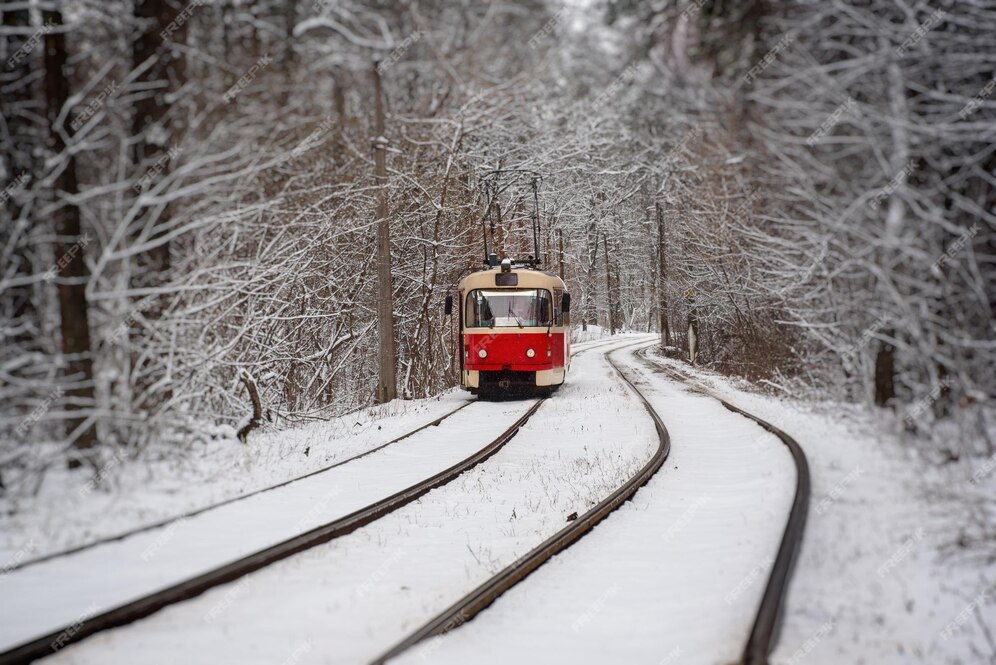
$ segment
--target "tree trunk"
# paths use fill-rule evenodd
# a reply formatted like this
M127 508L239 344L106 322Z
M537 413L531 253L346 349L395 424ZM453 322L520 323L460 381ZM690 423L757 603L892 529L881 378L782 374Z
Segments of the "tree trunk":
M3 261L10 260L16 277L27 279L37 271L38 257L28 238L34 225L27 219L21 220L23 211L17 200L16 191L30 187L32 174L36 172L36 155L40 153L39 144L42 134L28 118L36 117L36 112L32 107L36 105L32 58L38 55L34 50L30 57L15 57L28 40L27 34L8 34L0 37L3 47L0 58L3 63L0 85L4 92L0 99L0 149L6 168L6 177L0 183L9 217L2 217L3 211L0 205L0 223L13 251L4 255ZM13 317L13 323L4 334L5 344L10 343L9 352L16 353L38 348L40 340L31 333L37 319L35 286L26 285L6 288L2 296L13 305L9 311ZM3 26L13 33L30 30L30 14L28 8L3 11Z
M183 72L183 60L174 49L174 43L183 43L186 33L186 21L176 21L182 4L164 0L135 0L134 15L140 30L132 49L132 66L136 69L144 67L135 78L135 87L141 90L135 97L132 131L134 139L133 157L136 183L140 183L151 168L168 173L169 145L164 145L164 137L175 138L168 124L167 112L171 108L166 96L177 91L182 84ZM169 243L164 242L148 252L147 262L139 272L149 276L155 285L170 266ZM168 206L160 213L158 219L149 221L161 225L168 221L169 211ZM151 309L154 315L162 307L154 304ZM163 163L164 168L158 168L158 163Z
M894 378L895 348L890 342L880 341L875 360L875 368L874 385L875 389L874 400L875 405L879 407L886 407L895 397ZM884 336L893 337L893 330L883 332Z
M296 64L296 57L294 47L296 41L293 34L297 16L297 0L285 0L284 18L285 23L284 64L285 72L288 80L292 78Z
M80 415L67 420L67 432L77 453L68 463L72 469L90 459L90 451L97 443L95 426L87 421L85 411L94 407L93 373L86 287L88 276L83 254L89 237L81 233L80 210L75 204L65 200L52 214L57 238L55 252L62 352L65 356L68 387L65 391L65 407L67 411L81 411ZM66 165L54 183L55 199L70 198L78 193L75 157L68 153L64 137L69 135L69 114L62 111L70 95L66 68L68 57L61 12L57 10L44 10L43 23L53 27L45 36L45 83L46 105L51 129L50 144L53 154L62 155Z
M393 293L391 262L391 244L388 214L388 191L387 186L385 122L380 73L376 62L373 71L375 102L375 135L374 139L376 178L378 184L377 233L378 293L377 303L379 343L379 382L377 392L377 402L384 403L393 400L397 397L396 378L396 358L394 330Z
M247 443L248 434L262 423L262 419L263 413L260 396L255 382L251 376L244 370L240 372L240 380L245 386L250 397L252 408L252 414L247 424L240 429L237 434L238 439L243 443Z
M586 237L587 262L585 268L582 294L583 298L582 305L582 330L586 331L589 323L597 323L597 309L594 296L597 292L597 277L596 273L598 240L598 229L596 223L592 222L587 227Z

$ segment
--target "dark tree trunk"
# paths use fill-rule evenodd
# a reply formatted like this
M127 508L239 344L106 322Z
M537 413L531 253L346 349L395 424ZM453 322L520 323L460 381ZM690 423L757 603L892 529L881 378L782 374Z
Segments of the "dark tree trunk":
M874 402L877 407L886 407L895 397L894 377L895 353L895 348L890 342L880 341L875 360L875 368L874 383L875 389ZM892 337L893 331L884 331L885 336Z
M33 110L29 108L33 98L31 85L32 55L17 55L28 40L26 34L12 34L1 37L4 47L0 54L3 64L1 82L4 94L0 98L0 108L4 122L0 129L0 144L7 173L7 179L1 183L3 191L10 191L8 187L18 188L17 179L32 173L32 149L36 137L32 135L31 128L26 119L31 116ZM3 11L3 26L13 33L30 29L30 18L29 9ZM5 197L7 205L13 210L12 218L16 220L19 211L13 208L15 201L13 196Z
M85 290L88 276L83 254L88 237L81 233L80 213L77 206L67 201L58 206L52 215L57 237L55 256L57 271L56 279L61 321L61 343L66 362L67 387L64 394L65 408L70 411L85 411L93 407L94 395L88 307ZM46 104L51 131L50 144L53 154L65 154L65 167L54 183L55 197L70 197L78 193L75 157L68 154L64 137L69 135L68 113L59 115L69 97L69 84L65 70L68 58L61 12L54 10L44 10L43 22L53 27L45 36L45 86ZM67 434L72 436L77 455L69 460L69 467L76 467L89 458L89 452L96 444L96 432L93 424L82 428L87 417L82 414L67 421Z
M391 236L388 215L388 184L386 162L385 116L380 73L375 63L372 69L375 98L375 133L374 142L375 166L378 189L377 222L377 262L378 266L377 301L379 348L379 380L377 392L377 403L387 403L397 398L396 366L397 362L392 273Z
M140 90L135 96L132 132L135 139L133 156L136 182L140 182L153 169L157 172L167 173L170 146L163 142L162 137L173 137L167 114L170 106L167 96L180 88L184 74L182 58L174 46L185 41L187 15L177 20L185 4L175 0L135 0L134 13L139 32L133 44L132 63L134 68L146 67L135 79L135 88ZM170 244L165 242L149 251L141 272L149 276L154 285L170 266ZM148 220L163 226L168 221L169 211L168 207L160 213L159 220Z
M259 426L262 422L263 412L259 393L255 382L247 372L243 371L240 374L240 380L245 386L250 397L252 408L252 414L247 424L240 429L237 434L238 439L243 443L247 442L248 434Z
M346 149L345 134L345 130L347 122L346 111L346 100L345 91L346 79L345 74L341 70L337 69L333 81L333 104L335 111L337 123L337 127L335 133L333 151L333 159L337 162L341 157Z
M137 190L141 191L169 173L171 161L177 144L176 129L170 121L171 96L179 91L185 78L184 60L180 46L185 42L190 18L190 5L182 0L134 0L134 13L138 30L132 49L132 66L141 72L135 79L134 107L132 120L134 176ZM136 287L158 287L169 280L171 244L163 238L170 221L171 209L168 205L162 209L144 208L142 228L153 229L146 239L159 243L137 259ZM145 375L136 380L140 396L138 402L149 408L157 400L168 400L172 393L169 389L160 390L156 396L148 393L149 381ZM164 298L147 298L142 313L148 319L160 318L165 307Z
M294 70L296 66L296 57L294 47L295 42L293 31L296 24L297 14L297 0L284 0L285 41L284 48L284 69L288 79L292 78Z
M3 235L17 235L13 242L17 249L10 257L15 275L25 278L37 271L35 253L26 238L32 226L20 219L23 211L18 202L17 191L30 187L39 140L46 132L27 119L37 116L32 73L33 58L38 56L37 48L32 54L21 57L17 55L28 40L30 27L29 9L3 11L3 24L12 34L0 37L4 48L0 52L0 59L3 63L0 86L3 90L0 100L0 153L3 157L7 177L0 181L0 187L9 215L4 221ZM37 327L35 305L32 286L7 287L5 291L6 304L2 312L13 319L12 331L4 337L12 342L8 350L35 348L39 341L32 330Z

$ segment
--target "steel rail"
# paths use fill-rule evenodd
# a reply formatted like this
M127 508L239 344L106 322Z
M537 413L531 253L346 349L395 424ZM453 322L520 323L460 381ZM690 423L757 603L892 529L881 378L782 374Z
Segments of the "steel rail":
M64 627L20 645L0 654L0 665L21 665L49 655L69 645L99 632L122 626L150 615L170 605L193 598L214 587L240 579L271 564L350 533L416 500L430 491L449 483L463 473L494 455L509 441L539 408L546 399L538 399L522 416L490 443L467 458L432 476L360 510L242 558L156 592Z
M660 417L649 402L612 359L612 354L629 347L623 346L606 353L606 358L622 380L638 397L653 420L658 437L658 446L648 462L634 475L594 507L462 598L374 660L372 665L380 665L426 639L448 632L468 621L493 603L504 593L520 582L545 563L578 540L625 502L633 497L639 489L651 479L663 465L670 453L670 440L667 430Z
M770 423L731 403L700 382L677 370L655 360L651 360L641 353L640 358L646 363L718 401L727 409L751 420L781 440L791 453L797 470L797 478L794 498L775 560L757 612L753 626L740 661L741 665L768 665L768 657L776 644L782 623L784 603L788 587L802 541L811 491L809 467L804 451L795 439Z
M151 523L63 550L57 551L22 562L5 570L4 573L12 573L34 565L71 555L102 545L123 540L132 536L166 526L263 493L289 485L293 483L328 471L369 455L410 437L430 427L436 426L475 401L470 399L432 421L378 446L335 463L290 479L183 513Z

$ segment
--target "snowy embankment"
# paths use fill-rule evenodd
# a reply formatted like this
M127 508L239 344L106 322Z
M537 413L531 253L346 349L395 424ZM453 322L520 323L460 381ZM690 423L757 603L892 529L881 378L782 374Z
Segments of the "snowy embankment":
M571 332L571 342L575 347L585 345L591 342L609 339L611 336L608 330L601 326L593 324L589 324L584 330L581 326L575 326Z
M289 484L147 531L8 573L0 582L0 590L19 600L0 606L0 651L75 623L82 616L110 609L194 577L362 509L455 465L486 445L528 411L531 401L500 403L472 403L440 423L364 457Z
M568 514L585 510L612 491L646 462L657 442L652 423L598 350L575 357L570 383L548 401L500 452L444 487L354 533L325 544L123 628L94 636L53 656L52 662L150 663L281 662L298 652L302 662L364 663L439 610L562 527ZM485 417L478 417L480 429L495 430ZM628 337L615 345L633 343ZM301 516L287 515L290 522Z
M0 561L5 569L24 561L85 544L265 488L330 465L373 448L436 419L462 404L470 396L454 389L431 399L405 401L398 400L333 419L279 431L268 431L251 435L247 444L240 443L231 431L228 436L194 442L181 457L174 452L158 457L154 448L144 452L139 458L113 457L99 469L96 484L88 470L53 469L46 473L39 491L32 497L0 497Z
M605 353L653 337L628 336L580 345L567 385L543 406L502 451L461 477L373 524L123 628L90 638L53 656L52 663L235 662L364 663L564 525L567 514L584 511L643 464L656 443L652 423L603 358ZM614 355L661 414L672 436L672 456L653 480L591 533L518 585L472 622L401 657L402 662L572 662L728 663L736 660L746 638L786 516L796 474L784 445L751 422L641 364L625 349ZM917 458L876 414L847 405L800 403L750 392L750 386L660 358L654 360L673 364L733 402L793 435L804 448L811 464L813 492L808 524L773 665L837 663L980 663L993 661L996 568L979 550L950 550L969 493L992 493L996 464L932 466ZM364 431L354 436L328 436L351 425L345 421L255 437L242 451L247 469L225 469L223 454L198 458L198 469L140 488L125 464L113 486L126 490L116 502L102 492L86 495L84 514L125 501L154 503L170 484L187 489L183 501L166 502L174 515L216 497L197 484L217 473L222 491L239 493L320 467L372 448L457 407L464 396L451 393L379 419L353 415ZM241 521L215 534L229 545L249 549L331 506L325 484L286 493L275 490L240 508ZM212 528L183 534L179 527L130 553L154 551L138 568L103 569L92 590L123 591L137 569L183 562L160 554L210 536ZM22 599L35 596L55 602L73 587L45 576L5 597L15 598L7 626L30 614ZM353 489L367 486L412 460L376 454L364 459L375 463L341 467ZM476 434L498 434L493 416L468 407L461 412ZM456 452L443 423L421 442ZM150 520L141 510L125 510L115 520L118 530ZM269 441L273 465L263 462L262 442ZM506 411L516 403L481 405ZM84 566L80 579L97 569Z
M996 562L968 551L951 553L950 544L964 522L967 497L981 488L996 491L995 465L945 467L927 463L912 452L912 446L897 435L895 419L850 405L805 403L749 392L746 384L689 368L683 363L657 358L695 376L718 394L789 433L804 447L811 468L812 496L804 540L791 585L781 637L771 660L773 665L858 663L954 665L996 662Z
M323 468L362 453L439 418L473 397L455 388L435 397L417 400L395 400L387 404L373 406L336 418L280 430L273 429L252 434L245 445L237 440L231 427L210 427L179 456L175 451L158 451L154 445L136 457L121 454L111 455L94 475L87 469L50 468L36 491L29 496L0 495L0 569L5 571L29 560L81 546L255 492ZM590 326L591 334L573 344L578 352L590 345L587 341L607 338L598 326Z

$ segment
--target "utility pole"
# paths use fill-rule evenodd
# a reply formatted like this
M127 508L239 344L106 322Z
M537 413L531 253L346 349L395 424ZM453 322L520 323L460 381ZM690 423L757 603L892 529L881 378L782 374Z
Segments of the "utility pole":
M557 231L559 247L559 276L562 281L564 281L564 245L562 229L558 228Z
M605 263L606 275L606 280L608 307L608 317L610 330L610 334L614 335L616 331L616 327L615 304L613 298L613 293L610 261L607 234L603 232L603 242Z
M660 329L663 347L670 345L671 341L668 313L668 307L666 291L667 270L666 257L666 236L665 221L662 206L658 201L655 206L658 229L658 286Z
M376 175L378 186L377 231L378 296L377 301L379 344L379 380L376 398L378 403L385 403L397 398L393 304L393 289L391 271L391 247L388 214L388 195L386 165L386 150L385 123L379 63L375 61L373 67L373 76L375 92L375 136L373 140Z

